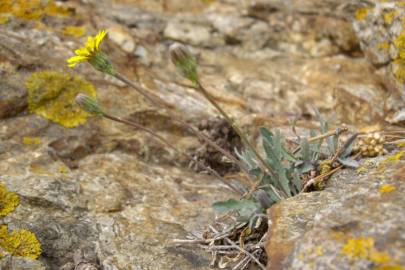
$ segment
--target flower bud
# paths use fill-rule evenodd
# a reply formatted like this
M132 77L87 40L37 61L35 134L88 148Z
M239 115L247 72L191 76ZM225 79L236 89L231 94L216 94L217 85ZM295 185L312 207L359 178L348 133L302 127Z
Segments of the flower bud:
M97 52L93 58L89 59L89 63L97 70L102 72L113 76L116 75L116 72L113 67L110 61L107 56L103 53L101 52Z
M196 84L197 84L198 80L197 67L197 60L187 48L187 47L183 45L178 43L175 43L170 46L169 50L170 56L172 62L177 68L183 76L192 82Z
M76 102L80 107L80 108L87 112L91 114L100 115L104 115L104 111L102 109L99 105L96 99L93 98L87 95L80 93L76 96L75 100Z

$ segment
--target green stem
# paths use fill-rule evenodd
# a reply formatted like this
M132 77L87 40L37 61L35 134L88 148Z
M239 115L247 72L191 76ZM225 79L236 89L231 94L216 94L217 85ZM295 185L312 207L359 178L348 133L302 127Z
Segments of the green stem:
M269 174L273 171L269 164L264 161L264 160L257 151L256 149L249 141L242 131L233 119L230 117L228 115L218 104L214 99L202 85L199 81L197 83L198 89L203 95L220 113L225 119L234 129L237 134L238 134L242 141L249 150L252 151L258 160L260 164L261 169L265 172Z
M156 133L152 130L144 126L137 123L122 119L106 113L105 112L102 116L113 121L115 121L135 128L143 131L151 135L151 136L165 145L176 152L177 154L182 155L188 159L192 161L193 157L187 153L179 150L176 148L164 138ZM219 175L216 171L202 163L201 161L197 160L197 164L202 167L206 169L211 173L216 176L219 180L231 189L237 193L242 194L240 191L226 181L223 177Z
M221 153L240 167L240 168L248 177L248 178L252 180L249 171L243 163L237 159L230 153L221 147L207 136L192 125L184 121L177 115L169 110L164 110L168 115L172 117L172 120L180 124L188 129L200 139L204 141L216 150ZM137 84L136 84L120 74L116 73L114 77L123 82L131 87L135 90L155 106L159 108L164 107L171 107L169 105L157 96L149 92L148 90Z

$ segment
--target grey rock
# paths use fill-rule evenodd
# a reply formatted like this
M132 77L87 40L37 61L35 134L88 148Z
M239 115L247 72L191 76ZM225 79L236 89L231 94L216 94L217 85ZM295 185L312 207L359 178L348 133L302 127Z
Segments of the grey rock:
M404 186L403 175L404 161L394 161L388 162L380 158L363 162L362 169L368 171L363 175L351 170L345 170L334 175L328 182L325 191L301 194L274 206L269 210L273 225L269 232L269 241L267 247L270 262L267 269L368 269L372 265L383 268L404 265L405 261L404 253L398 252L404 248L405 240L402 225L405 221L405 216L401 210L405 205L405 201L401 195ZM385 192L383 187L388 184L393 190Z

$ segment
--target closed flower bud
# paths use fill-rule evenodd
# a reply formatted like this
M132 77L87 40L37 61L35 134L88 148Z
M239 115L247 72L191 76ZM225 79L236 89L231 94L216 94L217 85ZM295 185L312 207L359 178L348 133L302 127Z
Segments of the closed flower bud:
M192 82L196 84L197 84L198 80L197 67L197 61L193 54L183 45L178 43L175 43L170 46L169 51L171 60L183 76Z
M80 108L87 112L91 114L100 115L104 115L104 111L102 109L99 105L96 99L81 93L80 93L76 96L75 100L76 102L80 107Z

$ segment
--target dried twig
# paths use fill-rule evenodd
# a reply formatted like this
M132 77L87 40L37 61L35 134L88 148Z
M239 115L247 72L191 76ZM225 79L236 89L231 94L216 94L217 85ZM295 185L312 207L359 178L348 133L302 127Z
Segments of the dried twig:
M250 257L262 270L266 270L266 267L253 255L244 249L240 247L233 241L227 237L225 237L224 240L242 252L246 255ZM209 227L214 233L218 233L218 232L213 226L209 225Z

